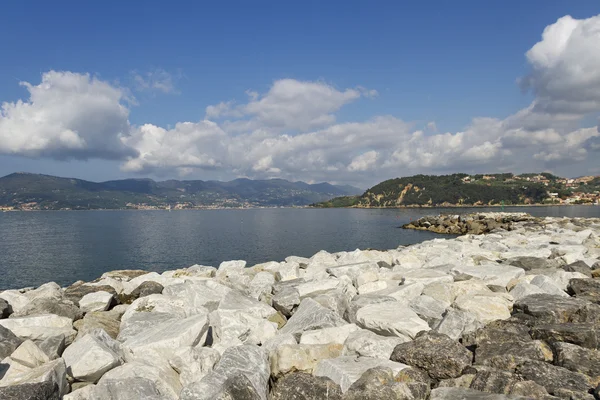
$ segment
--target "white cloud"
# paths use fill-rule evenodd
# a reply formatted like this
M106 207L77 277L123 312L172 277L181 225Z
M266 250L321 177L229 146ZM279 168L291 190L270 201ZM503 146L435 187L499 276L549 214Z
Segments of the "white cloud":
M85 74L50 71L43 74L41 84L35 85L25 82L20 83L29 91L29 100L3 103L0 115L0 153L20 155L31 157L48 157L58 159L76 158L81 159L94 158L119 159L136 154L135 150L124 145L121 140L129 134L130 127L128 120L129 111L123 103L127 100L126 91Z
M175 86L175 82L179 77L172 74L163 69L158 68L153 70L142 73L135 71L132 72L132 78L134 82L134 88L139 91L158 91L164 93L176 93L177 91Z
M0 117L0 152L19 155L70 158L100 157L123 160L122 170L143 174L189 174L203 170L220 170L227 174L254 178L277 177L315 181L331 180L369 185L380 179L417 173L554 170L587 173L600 149L600 133L596 127L581 128L591 115L600 112L600 16L582 20L565 17L546 28L540 41L525 54L532 70L520 83L535 95L530 105L505 118L474 118L468 126L459 132L442 132L432 120L422 130L416 130L412 124L390 115L376 116L363 121L338 123L335 115L345 104L377 96L376 90L360 87L340 89L321 81L278 80L264 93L248 90L246 100L221 102L206 108L205 121L177 123L172 130L149 124L138 127L129 126L126 91L86 75L51 71L43 76L42 83L36 86L25 84L31 94L28 102L4 103ZM153 88L152 79L143 78L144 85Z

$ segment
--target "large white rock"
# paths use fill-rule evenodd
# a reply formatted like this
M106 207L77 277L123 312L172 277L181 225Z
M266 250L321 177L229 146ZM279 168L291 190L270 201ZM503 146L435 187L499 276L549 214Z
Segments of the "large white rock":
M211 371L220 358L220 353L215 349L207 347L195 347L187 346L176 350L173 358L168 361L171 366L178 374L182 385L186 386L201 379Z
M345 356L331 359L325 359L319 362L314 369L313 375L328 377L341 387L342 392L346 392L354 382L358 380L368 369L379 367L389 368L393 371L394 375L406 368L410 368L407 365L387 360L365 357L360 357Z
M168 320L157 325L126 340L123 345L127 360L133 359L156 358L161 358L168 360L173 357L176 349L186 346L194 346L201 342L205 339L208 328L208 316L205 314L199 314L187 318L174 320Z
M343 344L350 333L351 333L360 329L357 325L353 324L342 325L344 326L319 329L303 332L300 340L300 344Z
M342 354L346 356L358 356L378 358L388 360L397 345L411 340L408 336L398 337L397 336L387 337L378 335L368 330L363 329L357 331L351 332L345 340Z
M229 278L233 276L241 274L246 266L246 261L242 260L234 260L230 261L226 261L221 263L216 272L216 277L222 279Z
M138 361L128 362L107 372L99 381L97 387L105 387L108 392L114 392L113 384L117 381L122 381L126 382L137 379L144 379L143 383L140 387L140 393L155 393L158 399L171 400L175 400L179 398L179 394L182 388L178 375L170 366L170 365L162 360L153 360L150 362L139 360ZM127 391L118 385L125 393L112 397L107 397L110 399L124 399L129 398L134 399L141 399L146 397L122 397L126 394L131 396L132 390L128 389ZM97 396L93 399L103 400L106 397L101 397L104 392L104 388L102 391L93 393Z
M291 344L279 346L270 358L271 370L271 375L276 377L290 372L299 371L308 373L312 373L313 369L320 360L338 357L341 355L342 345L333 343L328 344Z
M496 285L506 287L512 279L525 275L525 271L523 269L507 265L495 263L487 263L476 266L460 265L453 268L451 273L471 276L479 279L490 285Z
M274 275L268 272L258 272L250 282L248 286L248 293L251 298L258 300L262 298L266 295L271 294L273 284L275 283L275 279Z
M62 400L92 400L96 389L95 385L91 384L75 390L64 396Z
M30 340L25 340L9 357L20 364L29 368L35 368L46 363L50 361L49 357L34 343Z
M424 290L425 284L421 282L417 282L413 283L393 286L385 290L376 293L376 294L391 297L399 301L409 301L420 296Z
M313 281L300 284L295 287L301 299L306 298L304 297L312 296L330 291L336 289L340 282L338 279L333 278L320 281Z
M338 314L331 310L324 307L312 299L306 298L301 302L293 316L288 321L284 327L279 330L280 335L290 333L299 337L304 331L332 327L342 326L348 324Z
M294 263L286 262L280 264L275 273L275 279L278 281L287 281L299 278L299 263Z
M221 300L231 289L215 281L210 280L204 281L195 281L187 280L186 282L170 286L164 289L162 294L168 298L177 298L183 300L188 307L197 308L204 307L211 311L215 310L218 306Z
M232 290L225 295L221 301L218 307L219 310L236 310L243 311L258 318L268 318L278 313L274 308L264 303L245 296L239 292Z
M371 272L378 273L379 269L378 265L375 262L367 261L365 262L346 263L342 262L341 265L327 268L327 272L332 276L339 278L343 276L346 276L353 280L355 280L358 276L362 274Z
M531 285L536 286L541 289L543 293L561 296L566 297L570 297L566 292L562 290L556 282L550 278L542 275L538 275L533 278L530 282Z
M27 306L31 302L30 298L26 296L17 290L7 290L0 292L0 299L6 300L11 307L14 313L21 313Z
M358 293L362 295L372 293L383 291L391 286L388 281L374 281L365 283L358 287ZM392 285L397 286L397 281Z
M267 351L259 347L250 345L243 345L227 349L223 354L220 360L215 366L214 370L199 381L193 383L183 388L181 392L181 400L211 400L217 398L223 391L224 385L228 379L243 376L262 400L266 400L268 392L268 382L270 375L270 369Z
M77 334L72 325L72 320L66 317L62 317L54 314L44 314L40 315L3 319L0 320L0 324L11 331L17 336L24 339L29 339L35 341L41 341L51 337L63 334L67 343L71 343Z
M28 298L32 301L36 299L52 299L59 300L63 298L62 288L55 282L49 282L44 284L33 290L28 291L24 293Z
M113 294L103 291L98 291L84 295L79 301L79 305L81 310L85 312L102 311L106 311L109 307L113 299Z
M515 301L530 295L535 294L541 293L545 293L543 289L538 286L529 283L525 281L521 281L516 284L509 292Z
M256 317L240 310L222 310L220 309L212 312L209 316L209 321L212 331L214 343L229 343L238 338L242 343L249 344L260 345L277 334L277 324L261 318Z
M402 271L404 279L405 279L404 284L408 285L412 283L421 283L426 285L435 282L453 282L453 277L448 274L443 272L430 269L417 269L419 270Z
M261 346L264 350L268 352L269 358L277 351L278 347L285 345L292 344L297 344L298 342L293 334L279 334L274 337L269 339Z
M124 362L124 357L120 343L111 338L103 329L97 329L77 340L70 346L65 349L62 356L67 367L68 374L77 380L82 381L95 383L108 371L120 365Z
M443 317L443 315L447 308L444 303L426 295L422 295L413 299L409 302L409 306L420 318L424 320L432 327L441 321Z
M456 298L454 303L454 307L460 310L468 312L474 315L480 323L486 324L495 320L501 320L510 318L511 314L510 311L512 307L512 301L498 293L493 293L489 294L483 293L471 295L462 295Z
M422 319L413 311L408 306L405 302L392 301L368 305L358 310L356 314L357 325L381 335L386 336L396 336L403 337L408 336L412 339L419 332L424 330L428 331L430 328L426 321Z

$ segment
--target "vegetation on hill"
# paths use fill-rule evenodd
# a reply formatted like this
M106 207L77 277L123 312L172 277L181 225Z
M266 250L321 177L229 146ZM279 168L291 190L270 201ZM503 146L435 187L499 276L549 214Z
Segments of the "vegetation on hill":
M263 180L237 179L229 182L190 180L183 181L173 180L158 182L148 179L128 179L96 183L83 180L25 173L16 173L0 178L0 207L11 207L23 209L104 209L149 208L249 207L272 206L304 206L315 202L327 200L337 196L354 195L361 192L358 188L332 185L328 183L310 184L279 179Z
M524 174L516 176L511 173L470 175L458 173L449 175L436 176L428 175L420 175L392 179L384 181L365 191L361 196L350 199L346 198L338 198L313 205L317 207L381 207L426 206L479 205L498 205L537 204L560 201L572 195L574 187L581 188L585 187L587 193L595 193L600 190L600 179L596 178L585 183L571 183L567 184L568 180L549 173L536 173Z

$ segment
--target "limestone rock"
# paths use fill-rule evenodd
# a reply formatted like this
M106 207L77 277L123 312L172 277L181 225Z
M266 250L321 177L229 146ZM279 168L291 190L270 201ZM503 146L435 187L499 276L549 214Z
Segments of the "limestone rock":
M291 373L283 377L276 382L270 394L270 400L287 400L291 399L300 400L320 400L324 399L333 400L342 400L342 393L340 387L330 379L326 377L319 377L300 372Z
M120 329L120 321L115 317L114 313L108 312L88 312L84 317L73 324L75 329L78 330L77 337L81 337L95 329L103 329L108 335L114 339L118 337Z
M0 387L0 398L6 400L60 400L59 386L51 381L43 381L45 382L33 383L27 383L4 387Z
M287 317L289 317L292 315L293 311L301 302L299 293L296 288L292 287L287 287L275 294L272 299L273 308L280 312Z
M53 314L46 314L44 315L28 316L24 317L4 319L0 320L0 325L10 330L16 335L23 339L30 339L36 341L40 341L52 336L56 336L60 334L64 335L67 343L71 343L76 335L76 331L72 327L72 321L70 318L58 316Z
M400 344L393 350L390 360L400 362L426 370L432 379L440 379L455 378L461 375L463 370L471 365L472 361L472 356L470 352L459 343L453 340L446 335L435 332L423 332L416 336L415 341Z
M82 387L75 386L76 383L74 383L71 388L72 390L71 392L63 397L63 400L89 400L94 399L94 392L97 386L90 384L86 383L86 385Z
M98 383L96 387L106 389L100 389L101 392L109 391L113 391L114 382L128 381L138 379L142 379L145 381L133 381L132 384L140 386L137 390L141 392L154 393L161 399L168 400L177 400L182 387L179 378L176 372L172 369L168 363L159 359L150 361L139 360L128 362L109 371L104 374ZM95 394L99 400L105 399L95 392ZM120 390L125 390L117 384ZM143 397L130 397L133 398L145 398ZM131 393L128 389L125 393ZM117 397L120 399L126 397Z
M422 295L410 301L409 306L419 317L427 322L430 327L436 326L441 321L446 310L444 303L426 295Z
M123 363L124 357L120 343L111 338L107 333L99 329L84 336L65 349L63 353L63 358L67 367L68 374L77 380L95 383L108 371L118 366Z
M544 340L550 343L557 342L565 342L591 349L600 349L600 327L592 323L564 323L560 324L539 324L531 328L531 336L536 339Z
M487 393L478 391L473 389L461 388L449 388L443 387L434 389L431 392L430 400L506 400L526 400L527 397Z
M487 263L477 266L471 266L465 265L457 266L452 269L452 274L461 274L471 276L471 277L480 279L489 285L497 285L506 287L511 280L522 276L526 273L523 269L512 266L495 263Z
M35 368L40 366L50 361L49 357L36 345L30 340L25 340L9 357L14 361L20 364L29 368Z
M58 359L62 354L65 348L65 339L64 335L60 334L60 335L49 337L42 341L38 343L38 347L47 355L50 360Z
M510 291L510 295L514 298L515 301L523 298L530 295L535 294L546 293L541 287L522 281L514 286Z
M126 340L123 344L127 358L161 357L166 360L172 358L176 349L186 346L194 346L198 344L207 332L208 326L208 319L206 314L199 314L187 318L174 320L168 320L157 325Z
M112 293L113 295L117 295L116 290L112 286L106 285L101 285L97 286L88 284L75 284L66 288L64 292L64 296L75 304L78 305L81 298L90 293L101 291Z
M64 362L61 358L44 364L35 368L26 370L19 374L12 376L9 381L6 376L0 381L0 386L9 386L34 383L50 382L53 387L58 387L59 399L68 391L68 384L66 378L66 367Z
M421 331L426 331L431 329L425 320L423 320L403 302L386 302L375 304L367 305L358 310L356 314L357 325L381 335L386 336L396 336L403 337L407 336L412 338Z
M11 309L7 301L1 298L0 299L0 319L6 318L10 315L11 311Z
M322 306L318 303L310 298L306 298L301 302L293 316L288 321L284 327L278 332L281 334L291 333L298 337L305 331L345 325L348 324L334 312Z
M600 351L596 350L587 349L573 344L561 342L557 342L552 345L556 355L555 365L569 369L570 371L582 373L591 377L600 377Z
M510 311L511 301L503 297L498 293L493 293L489 294L485 293L479 293L472 295L462 295L456 298L454 303L454 307L460 310L468 312L477 317L478 321L485 324L495 320L504 319L508 319L511 315Z
M357 381L352 384L344 396L344 400L376 400L380 399L399 400L411 400L415 398L409 387L406 383L396 381L394 372L389 368L376 367L365 371L361 377Z
M410 341L410 337L395 337L397 336L386 337L378 335L368 330L363 329L350 333L344 343L343 355L348 356L359 356L385 359L389 359L394 349L398 344Z
M284 375L291 372L296 371L311 373L318 362L325 359L335 358L341 356L342 345L333 343L328 344L299 344L283 345L278 347L270 359L271 367L271 374L274 376Z
M92 393L91 400L120 400L133 399L156 400L166 400L177 399L160 392L153 381L149 379L138 377L104 380L94 387Z
M211 400L215 398L227 388L224 388L226 382L230 377L234 377L242 375L247 379L255 392L261 400L267 400L268 383L270 372L267 353L262 349L256 346L248 345L243 345L226 349L220 360L216 365L213 371L200 380L184 387L181 393L181 400Z
M234 290L232 290L225 295L221 301L218 307L219 310L239 310L252 315L258 318L268 318L277 313L277 310L262 302L249 298Z
M537 286L541 289L543 293L565 297L568 297L568 294L561 289L553 280L546 276L538 275L533 278L530 283L532 285Z
M41 297L43 298L37 298L30 302L19 310L11 315L11 318L36 315L51 314L66 317L74 321L82 318L83 314L79 308L69 300L63 299L47 298Z
M242 343L259 345L277 334L277 323L256 317L240 310L223 310L219 309L209 314L209 322L212 329L213 343L227 343L238 338Z
M576 391L588 392L593 387L589 377L582 374L570 371L564 368L539 361L527 361L518 366L516 373L520 374L527 380L531 380L545 387L551 395L559 389L566 389Z
M331 343L336 344L344 344L348 336L353 332L360 330L360 328L354 324L348 324L337 327L325 328L307 331L302 333L300 340L300 344L327 344Z
M472 332L482 326L482 323L478 321L477 317L472 313L451 308L444 313L442 320L432 328L438 332L447 335L452 339L457 340L463 336L463 334Z
M395 374L408 367L407 365L391 361L367 357L361 357L343 356L335 358L322 360L318 363L313 372L313 375L318 376L327 377L339 385L343 393L347 391L353 383L357 381L366 371L372 368L379 367L390 368L394 374Z
M515 311L522 312L532 316L541 323L557 323L580 322L593 322L600 321L600 306L592 304L580 299L546 294L534 294L521 299L514 304Z
M10 330L1 325L0 326L0 359L3 359L11 354L23 341L23 340L18 337Z
M102 311L106 311L114 300L114 295L108 292L100 291L87 294L80 299L79 303L81 310L85 312Z
M181 385L185 386L201 379L211 371L220 358L220 353L214 349L206 347L193 347L189 346L178 349L174 354L174 357L168 361L171 366L180 376Z
M348 321L352 323L356 323L356 315L359 309L367 305L393 301L396 301L396 299L392 297L383 295L371 294L365 295L360 295L353 298L348 307L345 313L344 318Z

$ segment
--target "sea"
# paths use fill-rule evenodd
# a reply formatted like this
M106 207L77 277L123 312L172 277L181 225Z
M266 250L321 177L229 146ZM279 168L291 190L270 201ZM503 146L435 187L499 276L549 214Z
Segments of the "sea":
M445 236L423 231L399 229L401 225L426 215L435 215L441 213L459 214L473 212L500 211L499 207L489 208L473 208L334 209L293 208L153 211L124 210L102 211L65 211L9 212L0 213L0 289L32 287L51 281L66 286L78 280L89 281L100 277L103 272L120 269L140 269L159 272L198 264L218 267L222 261L239 259L246 260L248 266L269 261L281 261L291 255L309 257L321 250L333 252L361 249L391 249ZM505 207L505 211L529 213L536 216L600 217L600 206L558 206L530 207Z

